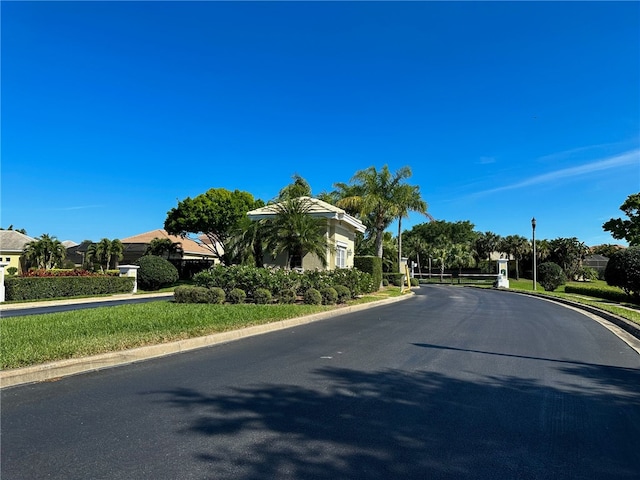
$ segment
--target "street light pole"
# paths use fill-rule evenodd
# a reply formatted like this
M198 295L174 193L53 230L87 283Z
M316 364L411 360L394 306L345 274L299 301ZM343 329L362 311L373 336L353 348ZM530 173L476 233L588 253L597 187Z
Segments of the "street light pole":
M531 219L532 230L532 234L533 256L533 291L537 290L537 276L536 265L537 261L536 254L535 231L536 225L536 221L535 217Z

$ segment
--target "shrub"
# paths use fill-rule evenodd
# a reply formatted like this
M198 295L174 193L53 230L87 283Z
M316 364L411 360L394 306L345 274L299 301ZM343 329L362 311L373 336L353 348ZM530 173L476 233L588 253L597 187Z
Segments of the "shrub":
M16 274L18 270L17 267L11 267L7 268L7 274L10 276L12 276Z
M382 285L385 287L389 285L389 280L386 278L385 277L382 281Z
M278 295L278 302L284 304L293 304L296 300L297 296L295 290L291 288L287 288L280 290L280 291Z
M640 299L640 246L634 246L614 253L610 258L608 262L604 273L605 279L608 285L621 288L625 293L637 299Z
M386 273L382 275L389 280L388 281L388 282L395 286L399 287L403 286L403 280L404 274L402 273Z
M617 302L624 302L629 300L628 295L619 288L610 286L602 287L595 285L589 285L587 284L583 285L567 284L565 287L565 293L570 293L605 299Z
M233 304L243 304L246 298L246 294L245 291L239 288L233 288L229 293L228 298L229 302Z
M331 287L324 287L320 292L322 299L322 304L327 305L333 305L337 303L338 298L338 294L335 288Z
M554 291L558 286L566 284L566 277L561 267L553 262L546 262L538 266L538 277L540 283L546 291Z
M5 277L6 300L12 301L58 298L77 296L90 296L119 293L131 293L133 289L133 277L92 276L74 276L26 277Z
M226 299L226 295L223 289L218 287L213 287L209 289L209 290L211 298L211 302L210 303L218 304L222 304L224 303Z
M335 288L337 295L337 302L341 304L347 302L351 297L351 293L350 289L346 286L342 285L336 285Z
M211 294L211 290L204 287L192 286L178 286L174 292L174 301L177 303L215 303Z
M419 279L415 278L411 278L410 281L411 286L414 287L419 286Z
M140 287L146 290L156 290L174 283L178 280L178 272L174 265L164 258L152 255L144 255L135 263L140 267L137 274Z
M589 267L582 267L578 272L578 277L585 281L590 281L597 280L598 278L598 271L593 268Z
M268 289L262 288L258 288L254 293L253 297L256 304L267 304L271 303L272 298L272 294L271 293Z
M313 288L309 288L304 294L303 298L304 298L304 304L319 305L322 303L322 295L317 289Z
M371 290L363 293L369 293L378 290L382 282L382 259L376 256L356 256L354 259L354 267L363 272L368 273L372 276L372 280L375 290Z

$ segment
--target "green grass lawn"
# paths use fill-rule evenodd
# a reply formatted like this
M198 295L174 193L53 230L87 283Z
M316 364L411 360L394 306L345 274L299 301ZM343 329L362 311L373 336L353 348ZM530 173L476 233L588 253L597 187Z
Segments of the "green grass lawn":
M256 305L252 304L234 305L178 304L167 300L142 304L114 306L41 315L5 318L0 320L0 368L7 369L39 364L56 360L81 357L207 335L245 327L288 319L338 308L341 306L287 305ZM401 295L399 287L388 287L375 294L365 296L348 303L352 305Z

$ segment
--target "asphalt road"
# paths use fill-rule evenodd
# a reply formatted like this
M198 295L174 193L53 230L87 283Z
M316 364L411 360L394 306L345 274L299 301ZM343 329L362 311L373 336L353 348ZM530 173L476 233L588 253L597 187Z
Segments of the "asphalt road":
M11 388L1 391L1 479L31 479L386 479L640 479L640 355L599 324L577 312L537 298L489 290L443 286L423 287L406 301L188 353L44 383Z

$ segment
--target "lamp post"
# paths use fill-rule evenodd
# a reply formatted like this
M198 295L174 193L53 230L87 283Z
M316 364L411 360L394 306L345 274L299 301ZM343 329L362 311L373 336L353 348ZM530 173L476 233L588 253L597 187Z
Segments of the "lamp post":
M535 231L536 225L536 221L535 217L531 219L532 230L532 234L533 256L533 291L537 290L537 276L536 265L537 261L536 254Z

